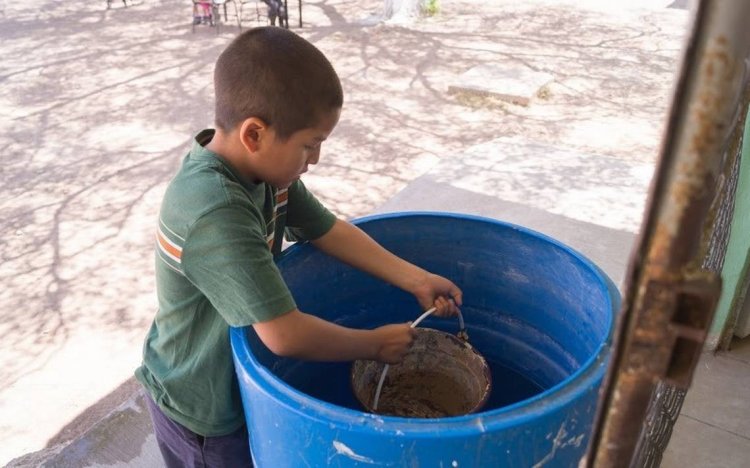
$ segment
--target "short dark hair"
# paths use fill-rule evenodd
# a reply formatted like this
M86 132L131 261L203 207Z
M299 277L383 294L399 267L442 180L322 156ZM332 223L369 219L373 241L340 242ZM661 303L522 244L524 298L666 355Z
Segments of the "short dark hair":
M265 121L281 139L287 139L295 132L315 125L325 112L341 108L343 104L343 93L340 81L333 67L323 53L305 39L286 29L274 27L257 27L238 35L219 56L214 70L215 108L215 125L225 131L231 131L237 124L250 117L258 117Z

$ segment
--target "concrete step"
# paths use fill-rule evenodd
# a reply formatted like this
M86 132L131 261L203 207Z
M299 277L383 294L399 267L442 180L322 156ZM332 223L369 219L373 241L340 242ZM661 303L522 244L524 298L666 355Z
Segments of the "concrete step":
M654 169L654 165L597 155L593 155L516 138L500 138L471 147L464 152L446 157L422 176L414 180L390 200L378 208L378 212L413 210L448 211L486 216L513 223L541 232L578 250L600 266L617 285L621 283L642 217L649 185Z

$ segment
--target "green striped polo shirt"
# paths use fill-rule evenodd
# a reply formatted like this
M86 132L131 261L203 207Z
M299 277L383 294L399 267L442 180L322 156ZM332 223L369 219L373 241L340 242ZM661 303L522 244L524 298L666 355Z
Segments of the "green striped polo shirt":
M283 233L296 240L313 240L328 232L335 222L335 216L319 203L299 180L286 190L278 190L264 183L255 184L242 179L227 162L204 147L213 138L214 130L205 130L196 137L194 145L166 190L160 210L156 239L156 283L158 310L144 344L143 363L136 371L136 376L162 410L172 419L199 435L214 436L227 434L242 426L243 416L237 381L233 368L228 332L229 326L245 326L275 318L295 308L295 303L274 262L274 255L280 252Z

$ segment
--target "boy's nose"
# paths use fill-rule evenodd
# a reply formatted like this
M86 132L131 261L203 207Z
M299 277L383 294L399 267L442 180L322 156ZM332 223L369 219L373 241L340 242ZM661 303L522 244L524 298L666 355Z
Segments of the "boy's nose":
M315 150L314 150L310 156L308 157L307 162L308 164L312 164L314 165L318 163L320 155L320 150L319 148Z

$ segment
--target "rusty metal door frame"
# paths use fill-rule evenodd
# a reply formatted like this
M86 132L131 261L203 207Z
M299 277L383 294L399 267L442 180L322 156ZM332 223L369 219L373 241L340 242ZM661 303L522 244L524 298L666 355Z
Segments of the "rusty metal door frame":
M618 318L609 370L601 390L599 406L587 457L582 460L582 467L627 467L631 465L654 389L660 381L683 389L689 386L711 321L720 290L719 275L701 267L703 246L712 222L712 204L722 187L721 178L727 144L740 107L745 86L746 62L750 45L750 1L742 0L702 0L695 3L692 29L687 41L662 144L659 161L652 185L647 210L636 249L630 260L621 312Z

